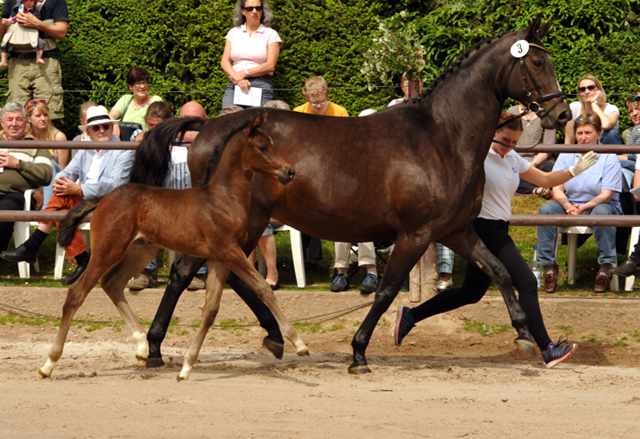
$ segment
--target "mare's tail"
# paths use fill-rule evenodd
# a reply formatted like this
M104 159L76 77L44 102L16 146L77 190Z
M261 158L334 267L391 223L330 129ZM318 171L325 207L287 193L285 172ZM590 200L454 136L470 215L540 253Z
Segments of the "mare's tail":
M135 157L130 176L130 182L160 187L162 187L170 168L171 156L169 149L170 144L182 134L187 131L200 131L206 121L199 118L178 118L165 121L146 133L143 140L138 147Z
M70 210L65 216L60 223L57 241L60 246L64 248L68 247L71 243L75 235L77 229L82 220L97 207L102 197L92 196L84 200Z

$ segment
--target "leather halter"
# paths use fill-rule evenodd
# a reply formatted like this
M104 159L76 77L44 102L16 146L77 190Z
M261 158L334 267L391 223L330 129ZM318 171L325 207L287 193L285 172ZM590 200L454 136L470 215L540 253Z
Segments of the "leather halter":
M520 58L515 58L511 64L507 75L504 82L505 89L516 64L519 61L527 98L527 107L525 112L512 118L508 121L499 124L496 130L500 128L515 119L519 119L525 114L531 111L537 114L540 119L545 117L561 102L566 98L567 94L561 91L543 95L541 90L523 59L528 56L528 54ZM556 98L561 98L547 110L543 108L539 103ZM532 94L527 79L527 74L538 96L537 100L533 100ZM529 148L518 148L493 139L493 141L516 150L527 150L535 147L535 145ZM549 50L537 44L529 43L529 47L534 47L549 54ZM522 30L518 30L517 34L516 41L521 41Z

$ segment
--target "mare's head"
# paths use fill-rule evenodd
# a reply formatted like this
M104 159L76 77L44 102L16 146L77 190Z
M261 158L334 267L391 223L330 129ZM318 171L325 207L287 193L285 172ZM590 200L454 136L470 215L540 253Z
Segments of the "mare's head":
M542 43L542 39L546 36L551 26L551 21L541 26L541 14L528 29L503 36L511 46L510 61L507 66L503 92L508 96L515 98L531 111L536 112L541 119L543 127L549 129L562 129L572 116L569 106L565 99L566 94L561 91L549 53Z
M287 184L293 179L295 172L293 168L283 158L275 147L271 138L266 132L261 129L267 119L267 111L262 111L239 133L231 139L230 145L235 142L242 142L241 160L244 173L259 172L277 179L283 184Z

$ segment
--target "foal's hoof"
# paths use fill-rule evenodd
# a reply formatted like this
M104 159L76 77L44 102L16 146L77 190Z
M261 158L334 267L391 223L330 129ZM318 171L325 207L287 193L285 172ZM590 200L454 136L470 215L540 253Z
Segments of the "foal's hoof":
M284 348L284 343L279 343L272 340L267 337L266 336L263 340L263 346L268 350L273 353L273 354L277 359L281 359L283 358Z
M148 358L146 362L146 368L155 368L164 366L165 364L162 358L160 357L156 357L154 358Z
M44 368L40 368L38 371L38 375L40 379L45 379L50 378L50 374L48 374L42 369Z
M537 354L534 343L530 339L524 338L517 338L514 342L521 350L530 355L537 358Z
M143 367L147 367L148 359L148 358L137 355L136 354L136 359L141 366Z
M309 350L306 348L302 350L297 352L297 355L301 357L309 357L310 355Z
M371 369L366 365L358 365L352 364L348 369L348 373L350 374L359 375L369 373L371 373Z

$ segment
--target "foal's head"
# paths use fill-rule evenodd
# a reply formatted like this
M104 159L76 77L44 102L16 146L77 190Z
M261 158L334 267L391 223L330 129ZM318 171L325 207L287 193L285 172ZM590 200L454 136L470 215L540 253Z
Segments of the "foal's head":
M261 129L267 119L267 115L266 111L262 111L253 119L241 133L236 134L231 142L240 142L242 150L241 157L243 172L260 172L277 179L283 184L289 183L293 178L295 174L294 170L283 158L275 147L271 138L266 132Z

